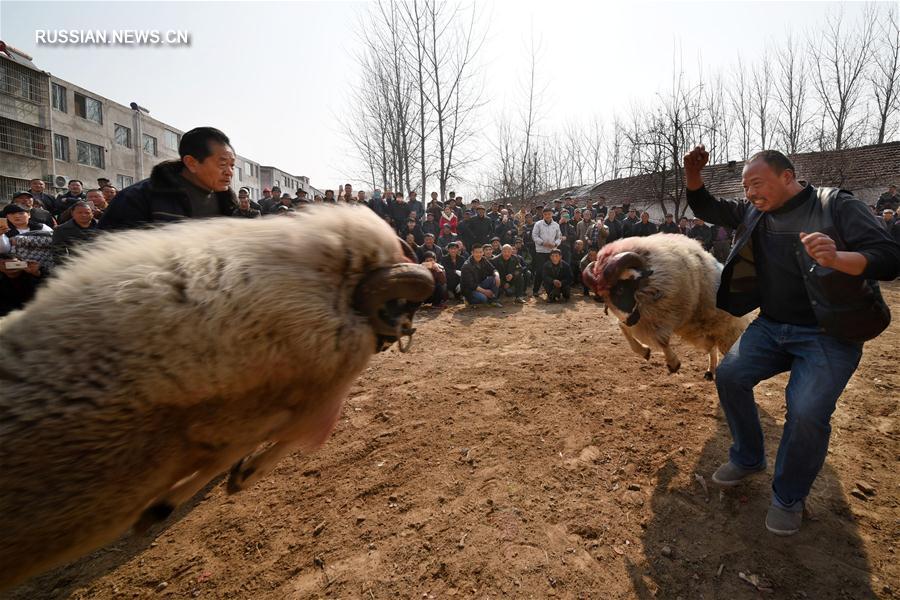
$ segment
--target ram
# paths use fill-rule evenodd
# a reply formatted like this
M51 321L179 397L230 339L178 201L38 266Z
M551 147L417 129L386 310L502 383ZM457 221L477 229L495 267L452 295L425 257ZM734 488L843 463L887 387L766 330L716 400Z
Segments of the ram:
M718 359L717 350L725 354L747 326L747 319L735 317L716 307L716 294L722 266L694 240L678 234L656 234L646 237L631 237L618 240L603 247L595 262L590 264L583 273L583 282L605 300L606 306L619 320L619 325L632 350L649 361L652 346L663 351L668 369L673 373L679 370L681 363L670 344L672 335L677 334L685 341L707 352L709 359L705 379L713 379Z
M350 386L375 353L412 334L412 319L418 304L434 291L431 273L408 260L396 235L367 208L325 206L306 209L296 217L196 221L150 230L112 234L95 242L37 293L31 304L0 321L0 344L5 356L0 369L0 590L111 541L135 525L139 529L161 519L233 464L227 488L232 493L254 484L290 451L319 447L332 431Z

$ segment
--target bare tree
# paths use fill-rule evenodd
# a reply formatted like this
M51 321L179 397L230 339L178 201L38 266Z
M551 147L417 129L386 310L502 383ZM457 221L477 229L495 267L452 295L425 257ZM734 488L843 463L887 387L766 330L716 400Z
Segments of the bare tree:
M843 11L832 12L826 19L824 31L817 30L810 41L810 49L813 62L813 83L821 106L827 118L833 138L832 149L839 150L852 143L858 135L862 119L858 117L856 109L862 94L865 77L871 57L871 49L876 13L870 6L863 15L857 27L849 29L845 28Z
M750 156L751 147L752 125L753 114L751 106L750 96L751 88L750 77L747 72L742 58L739 54L732 75L732 82L730 94L732 113L734 117L738 139L739 156L743 161Z
M770 122L772 117L770 105L773 89L773 77L769 53L765 51L760 62L755 65L752 76L752 84L751 109L756 127L757 139L761 150L769 147L770 143L771 127Z
M798 40L789 34L786 43L778 49L776 55L775 98L780 110L776 125L780 145L789 154L797 153L803 150L806 142L805 133L810 117L807 113L808 77L807 60Z
M533 32L530 42L530 50L528 68L526 79L527 95L528 97L526 107L522 115L523 131L523 150L521 154L520 183L520 190L519 199L522 204L526 203L526 199L535 195L536 191L532 184L537 178L530 170L536 166L532 156L535 127L538 111L537 105L539 93L536 86L537 53Z
M900 17L897 6L893 5L888 8L881 19L873 54L873 65L870 77L872 91L877 109L877 131L875 142L879 144L884 143L897 128L896 123L892 123L893 116L900 110Z

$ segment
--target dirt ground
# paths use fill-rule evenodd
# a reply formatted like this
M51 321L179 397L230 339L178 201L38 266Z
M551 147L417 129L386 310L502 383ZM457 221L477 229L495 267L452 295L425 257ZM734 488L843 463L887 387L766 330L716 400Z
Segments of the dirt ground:
M648 364L630 352L611 316L604 316L601 305L579 298L568 305L530 304L499 309L423 311L412 351L404 356L394 350L376 357L353 390L334 435L316 455L286 458L273 474L251 490L228 497L220 479L148 536L127 538L74 564L39 578L7 595L18 600L49 598L448 598L750 598L831 599L892 598L900 595L900 455L898 350L900 346L900 284L884 286L896 318L888 332L866 346L862 364L838 404L827 463L815 484L803 530L793 538L776 538L763 529L772 472L725 493L702 484L725 457L730 438L712 383L702 380L706 357L680 344L682 372L669 376L659 353ZM785 376L760 385L757 390L772 466L783 422Z

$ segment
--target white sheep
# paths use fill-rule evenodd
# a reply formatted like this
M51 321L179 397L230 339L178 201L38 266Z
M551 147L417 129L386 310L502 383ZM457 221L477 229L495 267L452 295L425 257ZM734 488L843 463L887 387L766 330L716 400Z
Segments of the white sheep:
M250 487L290 451L319 447L332 431L352 383L375 352L410 333L414 308L434 291L430 272L406 260L396 234L367 207L309 207L296 217L194 221L151 230L112 234L90 245L40 291L29 305L0 322L0 448L0 590L114 540L133 525L144 527L164 517L233 464L228 491Z
M689 343L708 352L709 361L705 379L713 379L718 359L717 350L725 354L746 328L749 319L735 317L716 307L716 295L722 267L698 242L678 234L657 234L645 237L631 237L618 240L603 247L595 260L583 273L584 282L604 299L607 307L619 320L619 325L633 351L648 360L651 350L648 344L664 351L668 370L673 373L679 370L681 363L670 344L671 335L676 334Z

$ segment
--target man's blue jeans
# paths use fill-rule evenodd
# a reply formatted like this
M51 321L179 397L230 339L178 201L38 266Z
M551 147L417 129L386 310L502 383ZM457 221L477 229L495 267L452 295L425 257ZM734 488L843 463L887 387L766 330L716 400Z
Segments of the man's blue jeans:
M723 359L716 373L716 384L721 405L728 421L733 439L730 455L731 462L745 469L763 468L766 464L763 434L752 389L761 381L786 371L791 373L786 390L786 420L776 459L773 483L773 503L789 511L802 511L804 500L825 460L831 431L830 420L838 399L858 365L862 354L862 344L844 342L821 333L817 327L781 324L760 315L747 329Z
M496 301L498 293L498 287L495 279L493 276L489 276L479 283L479 287L483 289L489 290L493 293L493 297L489 299L483 294L477 291L473 291L468 299L471 304L479 304Z

